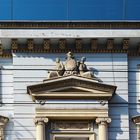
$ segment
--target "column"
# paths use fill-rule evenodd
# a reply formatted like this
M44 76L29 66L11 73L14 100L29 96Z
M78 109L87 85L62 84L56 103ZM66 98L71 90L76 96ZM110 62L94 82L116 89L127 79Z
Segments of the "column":
M103 118L98 118L97 117L96 122L98 125L98 140L108 140L108 125L111 121L111 119L107 117Z
M9 119L7 117L1 116L0 117L0 140L4 140L4 127L5 129L7 122L8 124Z
M132 119L133 123L136 125L137 131L137 138L135 139L140 140L140 115L138 116L134 116Z
M140 140L140 124L137 124L137 140Z
M2 126L0 122L0 140L4 140L4 127L3 124Z
M46 140L45 135L45 123L49 123L47 122L49 121L48 118L44 117L36 117L34 121L36 126L36 140Z

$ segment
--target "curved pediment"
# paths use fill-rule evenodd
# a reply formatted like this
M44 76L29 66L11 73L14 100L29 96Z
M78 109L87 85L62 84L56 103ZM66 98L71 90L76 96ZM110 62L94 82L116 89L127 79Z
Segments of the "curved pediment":
M27 88L27 92L32 96L34 100L59 99L94 99L109 100L112 96L114 93L116 89L116 86L109 85L98 82L96 79L90 79L83 77L75 75L68 75L70 76L66 76L50 79L44 80L44 82L40 84L29 86Z

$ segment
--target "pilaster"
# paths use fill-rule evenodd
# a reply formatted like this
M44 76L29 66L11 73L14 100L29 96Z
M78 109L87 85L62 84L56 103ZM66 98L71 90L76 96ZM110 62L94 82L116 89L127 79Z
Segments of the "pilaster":
M48 123L49 119L45 117L38 117L34 119L34 120L36 127L36 140L46 140L45 135L45 124Z
M0 140L4 140L4 129L9 120L7 117L0 116Z
M98 123L98 128L99 140L108 140L108 124L111 123L111 119L108 117L104 117L106 118L103 117L101 118L97 118L96 121L97 125Z

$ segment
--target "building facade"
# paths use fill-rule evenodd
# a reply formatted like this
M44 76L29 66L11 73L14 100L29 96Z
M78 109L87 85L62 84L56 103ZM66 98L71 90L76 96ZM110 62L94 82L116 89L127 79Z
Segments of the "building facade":
M2 22L0 25L0 44L1 86L1 90L0 94L1 98L0 115L0 139L11 140L71 140L134 140L139 139L139 91L140 77L139 73L140 47L139 41L140 35L140 24L132 22L123 23L123 22L112 23L108 22L101 23L91 22L62 22L51 23L49 22Z

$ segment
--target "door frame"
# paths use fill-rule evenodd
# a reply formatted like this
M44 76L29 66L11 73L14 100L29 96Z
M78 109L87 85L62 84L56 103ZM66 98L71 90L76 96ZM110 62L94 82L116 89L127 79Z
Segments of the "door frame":
M61 133L63 134L60 133L58 134L50 134L50 140L56 140L57 137L69 137L67 138L72 137L73 137L77 138L75 137L80 138L80 137L83 138L88 138L88 140L95 140L95 134L94 133L92 134L71 134L67 133L69 134L65 134Z

